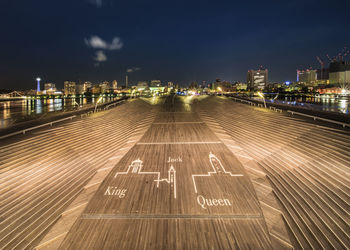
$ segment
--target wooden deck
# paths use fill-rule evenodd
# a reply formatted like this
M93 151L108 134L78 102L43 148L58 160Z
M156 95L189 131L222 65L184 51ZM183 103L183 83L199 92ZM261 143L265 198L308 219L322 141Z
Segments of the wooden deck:
M141 139L121 160L110 173L94 196L61 245L61 249L94 249L101 248L110 249L114 248L129 249L191 249L232 248L271 249L271 244L264 219L252 184L238 160L215 135L199 117L196 112L192 112L183 99L168 96L150 128Z
M141 98L129 101L124 105L87 117L2 141L0 147L0 249L33 249L46 234L55 238L55 232L47 233L53 225L60 226L57 220L63 217L72 223L77 217L61 215L72 204L79 204L79 197L87 183L106 171L97 183L92 182L91 196L85 202L86 208L78 217L68 233L69 227L61 235L56 247L62 242L60 249L281 249L350 249L350 130L329 126L321 123L239 103L224 97L183 97L170 96L161 98Z
M35 131L26 135L9 139L1 142L0 151L0 249L29 249L35 247L50 228L60 217L62 213L83 190L84 186L108 160L112 157L141 129L149 126L154 119L151 106L140 100L136 100L111 110L95 114L90 117L73 121L69 123L59 124L53 127ZM125 111L134 112L134 116L124 116Z

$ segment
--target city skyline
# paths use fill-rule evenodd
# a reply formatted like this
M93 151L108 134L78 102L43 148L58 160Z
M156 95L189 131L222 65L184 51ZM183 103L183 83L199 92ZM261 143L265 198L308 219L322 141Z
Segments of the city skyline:
M345 31L350 22L346 17L346 10L350 4L345 1L335 1L330 6L329 1L296 1L286 4L271 1L267 2L252 1L248 3L236 3L225 1L218 4L195 1L187 4L180 2L170 4L156 1L150 4L140 2L126 3L109 0L86 0L77 2L63 1L24 3L5 1L0 12L0 19L5 25L4 34L0 51L2 55L2 66L0 70L0 80L1 88L14 89L34 89L38 75L45 82L52 82L61 87L65 80L98 82L115 79L122 85L127 73L131 82L136 83L143 80L160 79L164 81L172 81L184 86L193 81L200 83L204 80L209 82L219 78L230 81L246 81L247 71L262 66L269 69L269 78L270 82L296 81L296 70L309 67L318 68L317 55L327 62L326 53L334 57L345 46L350 46L350 33Z

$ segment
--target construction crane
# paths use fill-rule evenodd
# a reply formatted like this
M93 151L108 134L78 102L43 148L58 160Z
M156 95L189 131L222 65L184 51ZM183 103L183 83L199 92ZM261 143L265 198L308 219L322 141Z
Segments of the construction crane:
M317 55L316 58L320 64L321 66L321 80L323 80L323 75L324 67L324 63Z
M349 50L345 52L342 57L345 58L350 52Z

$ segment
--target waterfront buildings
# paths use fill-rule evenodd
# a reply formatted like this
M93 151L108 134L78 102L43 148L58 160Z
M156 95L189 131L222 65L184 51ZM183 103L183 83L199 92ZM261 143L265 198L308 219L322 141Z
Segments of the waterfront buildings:
M297 70L297 82L300 84L304 84L307 86L313 86L316 84L317 76L317 71L315 70L309 69L305 69L307 70Z
M338 84L341 86L343 86L345 84L350 84L350 62L342 61L333 61L335 62L331 62L329 66L329 82L332 84Z
M44 86L44 90L47 90L56 89L55 84L51 83L45 83Z
M268 70L266 69L261 69L257 70L248 70L247 77L247 88L250 90L255 90L253 91L259 90L263 90L268 84Z
M86 89L85 84L77 84L76 87L76 94L79 94L80 95L85 93L86 91Z
M331 72L330 71L329 78L329 82L332 84L339 84L341 85L349 83L350 85L350 69L349 71Z
M104 82L99 84L99 85L101 92L101 93L105 94L103 93L108 93L109 91L110 86L109 88L109 83L108 81L104 81Z
M71 81L65 81L64 84L64 93L66 96L69 95L75 95L76 93L76 83Z
M246 91L247 89L247 83L241 82L235 82L234 85L234 89L236 89L236 91Z
M48 95L50 95L54 94L57 90L55 84L51 83L45 83L44 86L44 93Z
M116 80L114 80L113 79L111 88L114 90L116 90L118 88L118 84Z
M161 81L159 80L151 80L150 87L160 87L161 85Z

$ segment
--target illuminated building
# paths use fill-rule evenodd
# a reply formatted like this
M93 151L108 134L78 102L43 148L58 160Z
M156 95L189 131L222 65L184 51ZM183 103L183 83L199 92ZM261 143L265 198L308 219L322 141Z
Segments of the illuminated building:
M245 90L243 91L247 90L247 84L242 82L236 82L234 86L235 87L237 91L241 91Z
M109 82L105 81L105 82L99 84L100 89L101 93L108 93L109 89Z
M297 81L298 83L302 83L308 86L312 86L316 84L317 76L317 71L315 70L308 69L306 70L297 70Z
M75 95L76 91L76 83L74 82L69 81L65 81L64 84L64 93L66 96L69 95Z
M161 85L161 81L159 80L151 80L150 87L160 87Z
M350 62L344 61L333 61L335 62L331 62L329 66L329 82L332 84L338 84L342 85L348 83L350 83Z
M329 74L329 82L332 84L341 84L350 83L350 69L349 71L331 72Z
M101 86L95 85L93 86L92 86L91 90L92 94L100 94L101 92L101 88L99 87Z
M44 90L46 93L46 94L50 95L54 94L57 90L55 86L55 84L51 83L45 83L44 86Z
M56 89L55 84L51 83L45 83L44 86L44 90Z
M137 87L140 88L144 87L148 87L148 82L146 81L140 81L137 83Z
M118 84L116 80L114 80L113 79L111 88L114 90L116 90L118 86Z
M247 88L250 90L262 90L267 86L268 82L268 70L266 69L261 69L257 70L249 70L247 74Z
M76 94L83 94L87 91L86 86L85 84L77 84L76 87Z

